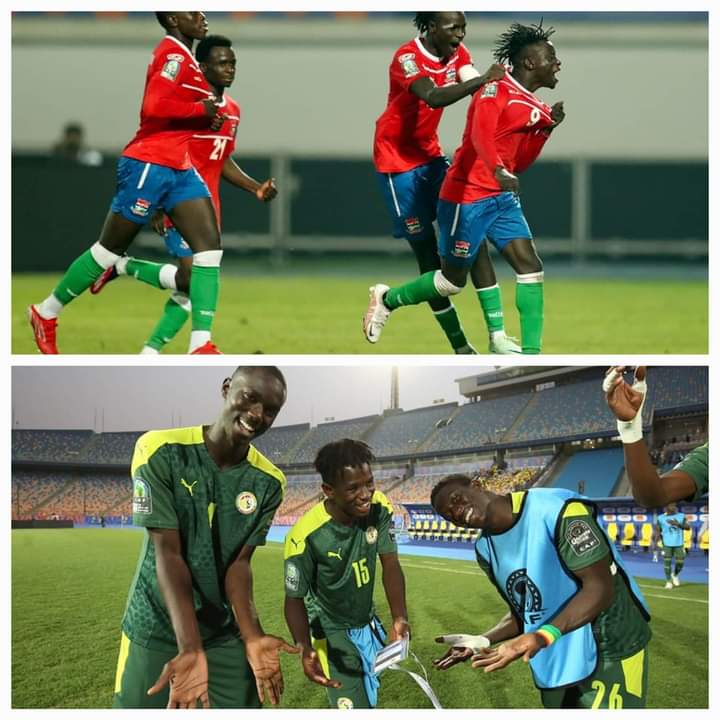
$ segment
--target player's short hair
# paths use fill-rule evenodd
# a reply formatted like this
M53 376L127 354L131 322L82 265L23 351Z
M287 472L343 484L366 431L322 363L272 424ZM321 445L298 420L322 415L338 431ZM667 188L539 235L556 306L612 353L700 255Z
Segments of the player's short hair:
M263 370L277 379L287 391L287 384L283 374L276 366L238 366L232 374L232 380L238 374Z
M431 492L430 501L433 508L435 508L435 503L438 495L447 485L455 484L466 487L471 485L473 483L473 479L469 475L463 474L451 474L440 480L433 488Z
M413 22L417 29L422 34L427 32L429 28L429 23L435 19L437 12L417 12L414 17Z
M232 41L225 36L217 35L208 35L198 43L195 53L196 58L199 63L207 60L211 52L214 47L221 47L232 48Z
M498 37L492 54L498 63L504 63L508 61L514 65L521 59L523 51L528 47L536 43L548 41L550 37L555 31L553 27L542 28L542 19L538 25L524 25L514 22L507 31Z
M375 460L372 450L367 444L361 441L345 438L325 445L318 451L314 463L315 469L320 475L324 484L334 486L342 476L345 467L359 467L365 464L369 464Z
M159 23L164 29L168 29L168 16L173 13L169 12L155 12L155 16Z

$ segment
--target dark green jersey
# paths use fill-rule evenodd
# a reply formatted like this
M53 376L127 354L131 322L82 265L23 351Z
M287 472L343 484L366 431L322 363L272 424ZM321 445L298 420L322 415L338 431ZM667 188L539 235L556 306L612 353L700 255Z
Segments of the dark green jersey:
M691 476L696 486L696 493L690 499L696 500L703 495L707 493L709 489L708 470L708 443L694 449L679 463L672 469L684 472Z
M614 599L609 608L598 616L592 624L601 658L608 660L616 660L628 657L646 646L651 636L649 624L635 603L631 592L610 557L614 586ZM556 548L564 564L571 572L579 570L609 556L610 552L604 532L594 519L590 510L581 502L569 502L565 508L555 540ZM512 493L514 517L518 514L515 510L522 507L521 497L524 493ZM478 561L484 571L490 576L489 568L478 554ZM575 540L579 535L584 542L579 547Z
M398 552L392 532L392 506L383 494L377 491L373 494L369 516L349 526L334 521L327 511L324 502L320 502L300 518L285 538L285 591L288 596L305 599L309 619L314 630L319 626L326 633L348 628L362 627L368 623L373 613L373 594L377 556Z
M251 445L243 463L221 471L210 456L204 443L202 426L145 433L137 442L132 463L134 524L148 528L177 529L181 538L184 558L192 574L193 598L202 637L206 646L225 641L236 632L233 614L225 598L224 579L226 569L245 545L263 545L275 512L282 500L285 487L285 476ZM154 545L146 534L135 576L131 587L122 627L130 640L143 646L161 649L175 647L176 643L169 615L158 586Z

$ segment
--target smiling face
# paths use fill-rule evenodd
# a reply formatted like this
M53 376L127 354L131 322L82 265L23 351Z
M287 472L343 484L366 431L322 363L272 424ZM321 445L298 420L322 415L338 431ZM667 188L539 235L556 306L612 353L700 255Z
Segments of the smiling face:
M350 521L367 517L370 513L372 497L375 489L374 480L371 468L366 462L357 467L346 467L342 469L342 474L333 484L323 483L322 488L331 504L338 512L340 521Z
M459 47L466 35L466 20L463 12L436 12L433 20L429 21L427 37L436 50L439 58L449 58Z

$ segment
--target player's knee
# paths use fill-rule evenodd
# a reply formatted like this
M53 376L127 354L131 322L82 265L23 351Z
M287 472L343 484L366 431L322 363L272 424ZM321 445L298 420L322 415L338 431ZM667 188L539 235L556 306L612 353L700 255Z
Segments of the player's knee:
M191 268L185 265L182 265L178 267L175 277L176 286L177 290L183 293L189 293L190 285Z
M523 275L543 272L543 263L534 251L531 250L526 253L519 254L517 258L517 265L515 269L517 274L521 274Z
M434 275L434 287L441 296L446 297L459 294L462 290L465 284L466 276L462 277L462 280L461 284L457 284L446 277L443 270L437 270ZM452 279L459 280L460 278L456 277Z
M206 250L194 253L193 258L193 266L200 267L219 267L221 263L223 252L221 249L215 249L211 250Z

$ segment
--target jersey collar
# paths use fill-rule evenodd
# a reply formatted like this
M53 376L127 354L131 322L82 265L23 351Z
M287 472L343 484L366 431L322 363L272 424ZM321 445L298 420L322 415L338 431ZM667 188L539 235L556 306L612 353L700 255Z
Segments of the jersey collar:
M166 35L164 38L173 42L187 55L188 55L194 64L198 64L197 63L196 59L192 53L187 47L187 46L176 38L170 35Z

